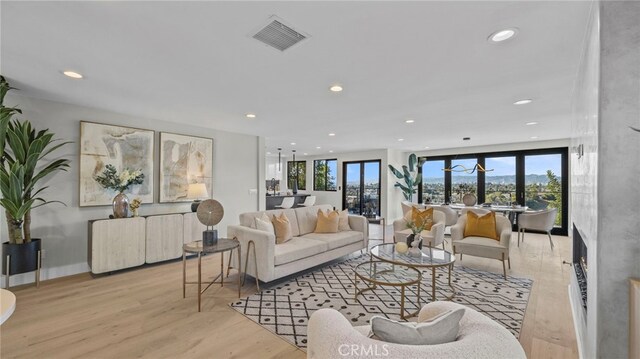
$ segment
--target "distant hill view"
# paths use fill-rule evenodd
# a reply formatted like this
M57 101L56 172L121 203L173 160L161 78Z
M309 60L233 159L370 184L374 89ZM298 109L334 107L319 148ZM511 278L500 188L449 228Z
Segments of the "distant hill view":
M516 176L512 175L494 176L486 175L486 183L502 183L504 184L515 183ZM541 184L546 185L549 180L546 174L531 174L525 176L525 185L534 184ZM474 175L470 176L455 176L451 179L453 183L474 183L477 181L477 177ZM423 179L425 183L439 183L443 182L443 177L437 178L431 177L427 177ZM561 181L561 177L558 177L558 180Z

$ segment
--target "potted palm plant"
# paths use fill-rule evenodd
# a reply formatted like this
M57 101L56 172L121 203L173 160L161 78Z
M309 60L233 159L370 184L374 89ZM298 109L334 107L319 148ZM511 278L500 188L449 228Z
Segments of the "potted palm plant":
M411 154L408 159L408 165L402 165L402 171L400 171L390 164L388 166L389 170L395 175L398 180L404 181L404 183L397 181L393 186L401 189L405 199L411 203L413 199L413 196L417 191L418 186L420 185L422 179L417 169L424 163L424 159L419 160L415 154Z
M41 239L31 238L31 213L32 209L51 203L60 201L48 201L39 196L47 187L42 187L38 185L41 180L58 171L65 171L69 166L69 159L48 160L44 158L70 142L65 142L53 138L54 134L47 129L38 131L34 129L29 121L13 118L17 114L23 113L19 108L4 106L4 98L8 91L12 89L4 77L0 75L0 149L3 153L0 157L0 204L5 210L9 236L9 241L2 244L3 252L3 260L2 271L6 276L38 270L38 258L37 254L41 248ZM11 257L8 264L6 256ZM9 282L7 278L7 287Z

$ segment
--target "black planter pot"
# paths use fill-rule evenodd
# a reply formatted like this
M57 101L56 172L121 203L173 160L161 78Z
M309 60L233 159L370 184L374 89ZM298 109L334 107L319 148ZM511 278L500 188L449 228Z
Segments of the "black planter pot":
M7 267L7 256L10 256L10 266L9 270L11 275L35 271L38 269L38 252L41 248L41 239L32 239L31 242L22 244L11 244L8 242L2 243L2 274L8 275L6 274Z

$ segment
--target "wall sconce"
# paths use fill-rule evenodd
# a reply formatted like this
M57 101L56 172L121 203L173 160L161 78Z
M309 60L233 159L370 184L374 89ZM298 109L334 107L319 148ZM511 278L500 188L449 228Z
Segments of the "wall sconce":
M577 145L579 146L575 146L572 148L574 153L578 156L578 159L582 158L584 154L584 145L582 144Z

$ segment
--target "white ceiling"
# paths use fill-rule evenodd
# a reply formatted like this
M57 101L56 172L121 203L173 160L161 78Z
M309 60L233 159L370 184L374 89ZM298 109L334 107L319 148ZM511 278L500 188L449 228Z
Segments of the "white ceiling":
M1 72L26 95L114 111L139 117L159 119L265 136L268 152L280 147L313 154L387 148L417 150L531 141L532 135L544 140L570 137L571 99L591 2L135 2L1 2ZM251 38L249 34L265 23L272 14L311 37L282 53ZM497 45L486 40L493 31L515 26L520 30L516 38ZM82 80L71 80L59 72L71 68L87 76ZM328 87L339 82L346 88L342 93L330 93ZM514 107L513 102L522 98L533 98L533 104ZM256 112L257 119L245 119L246 112ZM524 126L529 121L539 122L537 126ZM464 136L471 136L473 140L462 142ZM404 124L409 117L416 123Z

